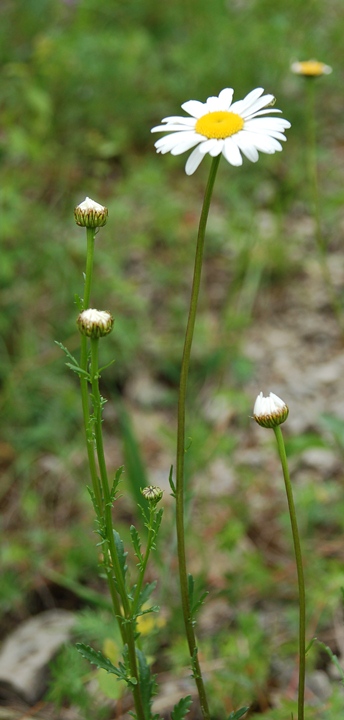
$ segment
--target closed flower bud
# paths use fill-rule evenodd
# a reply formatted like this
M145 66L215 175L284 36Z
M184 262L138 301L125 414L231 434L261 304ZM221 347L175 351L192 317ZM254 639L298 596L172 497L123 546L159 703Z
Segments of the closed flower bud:
M289 410L283 400L273 393L271 391L268 397L264 397L262 391L256 399L253 412L253 416L257 423L262 426L268 428L273 428L283 423L288 418Z
M155 505L162 499L163 495L163 491L157 486L151 486L151 485L141 489L141 492L143 496L148 502L153 504Z
M106 311L98 311L98 310L90 308L81 312L77 319L77 325L82 335L96 339L104 336L110 333L113 327L114 320L111 314Z
M75 208L74 213L76 224L83 227L93 228L105 226L108 216L108 209L105 207L87 197L86 199Z

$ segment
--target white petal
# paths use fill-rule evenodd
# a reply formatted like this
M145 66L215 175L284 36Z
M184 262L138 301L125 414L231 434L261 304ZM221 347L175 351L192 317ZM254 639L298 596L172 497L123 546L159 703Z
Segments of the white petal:
M194 126L195 122L195 119L190 117L176 116L172 116L164 118L163 118L161 122L166 123L179 123L183 125L187 125Z
M224 144L224 140L222 139L218 139L220 140L216 140L216 145L209 151L209 155L212 157L216 157L217 156L222 152Z
M245 133L247 146L250 144L258 150L265 153L272 154L276 151L282 150L282 147L278 141L265 135L261 135L258 133L252 133L244 130L240 132Z
M238 147L235 143L231 137L225 139L224 143L223 152L222 150L224 156L230 164L234 166L238 166L242 165L243 160Z
M192 127L185 126L181 124L168 124L164 126L157 126L152 129L151 132L176 132L191 131Z
M200 152L203 154L209 153L216 147L218 143L218 139L208 139L203 142L200 146Z
M261 411L264 398L263 399L263 394L264 393L260 392L256 399L254 406L253 413L254 415L259 416L261 415Z
M286 405L284 401L278 396L275 394L271 392L270 393L270 397L274 403L277 409L281 409L286 407Z
M257 112L264 108L268 105L275 100L274 96L270 94L264 95L253 103L242 113L243 117L254 116L256 112Z
M235 141L239 148L246 157L252 162L257 162L259 158L258 150L246 137L245 131L241 131L235 135Z
M181 106L183 110L193 117L198 119L207 112L207 105L196 100L191 100L186 102Z
M221 109L224 110L228 110L231 104L234 92L235 91L231 88L224 88L219 94L219 99L221 102Z
M167 152L178 145L194 138L197 142L204 137L198 135L193 132L180 132L178 133L173 133L165 136L156 141L155 146L157 150L163 153Z
M179 155L194 147L196 145L200 143L200 141L198 137L194 135L193 138L188 139L190 140L185 140L177 145L171 150L171 154L175 156Z
M249 93L244 99L236 102L231 106L231 111L235 112L239 114L248 110L255 101L261 96L264 91L264 88L256 88Z
M208 112L214 112L219 111L223 109L223 106L220 99L218 97L212 96L208 98L206 103Z
M256 118L245 120L244 128L251 131L258 131L263 133L273 131L284 132L285 126L283 120L279 118Z
M185 167L185 171L187 175L191 175L196 171L200 164L204 156L200 151L199 146L197 146L193 151L189 157L186 163Z

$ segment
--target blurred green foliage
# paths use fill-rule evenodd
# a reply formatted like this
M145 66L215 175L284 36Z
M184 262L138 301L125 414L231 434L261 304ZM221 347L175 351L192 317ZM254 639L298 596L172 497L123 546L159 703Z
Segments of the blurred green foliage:
M214 395L240 410L239 428L247 424L252 402L245 396L245 384L255 370L241 351L241 335L250 323L260 285L286 282L301 267L292 252L299 240L290 231L283 241L286 213L296 204L306 202L303 147L306 130L302 81L288 72L292 60L317 57L336 68L324 86L319 79L323 210L329 231L334 228L343 197L336 183L336 167L326 162L336 143L342 143L342 100L339 93L344 11L342 0L281 0L171 0L167 3L145 0L4 0L0 6L0 304L0 407L4 420L0 451L3 480L0 492L2 555L1 613L16 612L31 589L39 590L45 566L51 565L75 580L96 579L98 570L91 511L85 489L86 465L83 448L80 401L76 379L68 373L54 339L78 352L74 293L82 294L86 237L73 221L73 207L88 195L109 207L109 222L96 239L96 282L91 299L96 307L109 309L115 315L115 331L102 349L102 364L117 359L103 377L104 395L110 399L103 423L117 462L122 460L118 395L127 395L135 375L144 367L163 388L158 407L168 415L175 402L186 307L199 210L207 171L207 159L192 180L184 175L184 157L156 157L150 128L167 115L179 114L181 102L193 98L203 100L229 85L235 88L236 100L258 85L277 96L277 105L292 123L285 152L272 158L262 156L256 167L247 161L240 170L221 164L208 228L204 279L190 381L190 410L193 432L186 466L192 476L216 457L233 455L237 444L236 433L212 436L212 423L201 416L202 387L213 377ZM231 502L232 522L219 532L219 547L232 555L224 594L230 603L238 604L243 596L268 598L278 582L280 567L270 567L259 547L247 547L246 537L252 530L245 494L253 472L242 467L242 486ZM255 617L239 615L232 638L219 638L204 649L209 658L217 641L236 665L231 676L223 670L218 685L229 683L239 703L256 698L258 681L264 683L268 672L267 655L259 653L265 639ZM305 530L312 537L335 526L342 532L343 502L332 482L320 497L311 480L298 492ZM311 615L322 612L325 585L332 612L340 581L339 561L311 557L307 568L312 594ZM56 668L55 702L63 703L66 695L86 712L82 659L68 650ZM298 440L290 439L291 453L323 444L325 440L310 434ZM158 438L173 459L174 418ZM135 466L144 474L132 427L123 442L135 451ZM328 417L325 425L342 448L342 425ZM250 651L253 670L247 687L242 689L239 676L247 671L247 647ZM162 585L174 605L170 585L171 548ZM233 387L221 390L224 368L229 368ZM342 701L336 695L329 719L341 715ZM267 233L257 211L274 219ZM288 715L287 705L273 712L274 720ZM287 534L286 513L275 529ZM75 667L75 685L70 688L68 669ZM198 551L198 538L190 538L191 550ZM290 637L295 632L296 617L290 618ZM173 647L180 662L179 634ZM132 504L124 507L128 516L135 511ZM178 612L171 613L178 629Z

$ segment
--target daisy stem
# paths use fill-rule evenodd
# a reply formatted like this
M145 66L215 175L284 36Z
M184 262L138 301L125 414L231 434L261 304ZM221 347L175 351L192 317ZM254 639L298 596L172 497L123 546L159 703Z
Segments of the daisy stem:
M316 129L315 100L315 85L314 78L308 78L306 83L307 89L308 113L308 163L309 185L311 193L311 203L313 210L315 225L315 236L321 270L331 306L338 323L342 335L344 338L344 323L341 305L338 299L333 283L327 259L327 244L323 236L321 226L318 174L317 152Z
M100 511L102 504L102 499L95 458L95 452L90 421L90 416L88 386L88 380L86 375L80 375L80 383L86 445L93 492L96 500L97 505ZM82 309L84 310L89 308L93 269L95 233L95 228L87 228L87 248L85 277L84 296L82 304ZM86 373L88 362L88 342L86 336L81 335L80 367Z
M220 159L219 155L213 159L205 192L198 232L190 304L181 367L178 406L177 435L176 480L176 525L180 584L182 608L189 651L192 660L193 674L197 686L201 708L204 720L210 720L208 703L198 657L198 653L188 593L188 578L186 564L184 512L184 471L185 449L185 407L188 376L192 343L196 317L202 267L205 232L213 188Z
M286 454L282 431L280 426L273 427L277 443L279 456L282 466L289 511L293 539L298 581L299 605L299 674L298 697L298 720L304 720L305 669L306 656L305 637L306 611L305 586L300 539L299 534L295 507Z
M106 556L110 553L112 569L110 569L106 560L107 579L109 583L115 614L118 619L123 641L127 645L130 670L131 677L137 681L131 685L136 710L137 720L145 720L145 716L142 699L140 680L137 664L133 620L125 579L125 573L121 566L115 540L112 516L112 501L104 452L102 428L102 408L104 403L99 390L99 364L98 360L99 338L91 338L91 372L92 394L94 409L94 430L100 477L104 500L103 507L103 519L106 538L104 540L104 551ZM123 607L123 615L121 611L121 602Z

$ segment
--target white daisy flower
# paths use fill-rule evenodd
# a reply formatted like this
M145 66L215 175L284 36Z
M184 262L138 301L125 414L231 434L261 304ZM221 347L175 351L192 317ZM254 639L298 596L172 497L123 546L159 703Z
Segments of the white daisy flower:
M187 175L191 175L196 171L206 153L213 157L222 153L226 160L233 166L239 166L243 163L242 154L254 163L259 159L258 151L271 154L282 150L281 142L286 140L284 132L291 124L283 118L270 117L270 113L280 113L278 109L270 109L276 100L272 94L263 95L263 88L257 88L252 91L242 100L232 103L234 90L230 88L224 88L217 97L209 97L205 103L194 100L187 101L181 107L190 117L173 116L164 118L161 125L154 127L151 132L169 132L154 144L158 153L177 155L194 148L186 163L185 170Z

